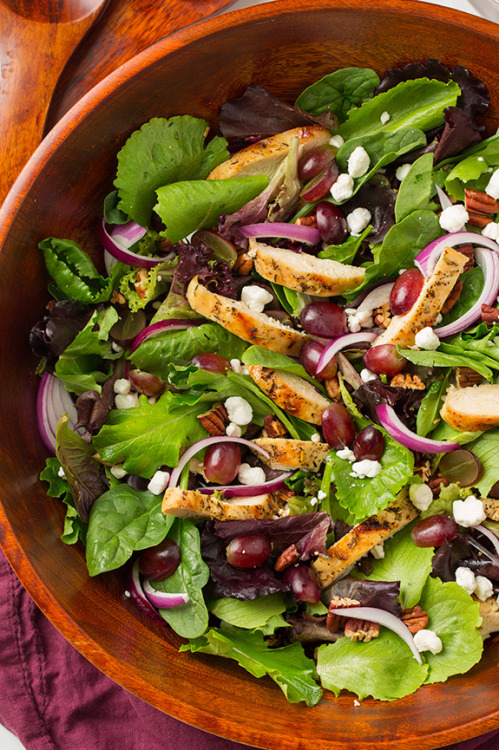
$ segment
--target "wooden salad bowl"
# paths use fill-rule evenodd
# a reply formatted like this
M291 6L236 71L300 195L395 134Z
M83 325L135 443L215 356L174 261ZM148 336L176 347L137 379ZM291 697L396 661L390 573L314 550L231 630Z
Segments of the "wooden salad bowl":
M304 87L330 71L347 66L369 66L381 73L390 66L433 57L451 65L462 64L487 85L493 97L486 124L490 134L499 126L499 26L454 10L409 0L280 0L217 17L177 33L153 46L107 77L68 113L43 142L15 184L0 214L0 299L0 407L2 415L0 477L0 542L16 573L45 614L87 658L125 688L166 713L205 730L261 748L335 750L348 746L352 750L435 748L499 727L499 642L488 644L481 662L467 674L419 690L412 696L388 703L367 699L355 707L353 695L328 695L314 708L288 703L271 679L255 679L230 660L178 652L180 639L167 628L148 622L124 596L123 574L105 574L93 579L88 576L81 545L69 547L60 542L63 508L47 496L38 475L47 455L37 431L35 400L37 380L28 344L29 329L42 315L47 298L47 279L37 242L50 235L73 238L93 253L98 251L97 232L103 197L110 191L115 170L115 155L131 131L153 116L196 115L215 123L220 104L256 82L291 102Z

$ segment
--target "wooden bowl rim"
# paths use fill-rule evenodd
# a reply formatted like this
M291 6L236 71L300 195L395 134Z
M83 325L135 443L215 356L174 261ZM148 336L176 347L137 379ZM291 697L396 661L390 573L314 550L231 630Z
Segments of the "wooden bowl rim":
M205 37L233 27L268 19L270 10L273 18L298 12L344 10L361 12L371 10L400 14L400 0L359 0L354 4L348 0L275 0L264 4L225 13L197 23L155 43L123 65L98 84L75 105L46 136L17 179L0 210L0 252L18 211L41 171L69 134L82 123L91 111L129 79L133 78L165 56ZM62 608L53 592L45 585L18 542L5 509L0 498L0 543L11 566L38 606L65 638L77 648L89 661L123 687L143 699L150 701L144 692L146 680L120 671L119 663ZM461 11L416 0L404 0L403 15L472 30L477 33L499 40L499 25ZM470 738L499 727L499 709L486 717L479 717L465 724L419 737L418 745L422 750L434 748L456 741ZM270 729L267 734L248 727L240 728L236 719L227 718L223 736L239 742L254 743L257 747L276 748L288 747ZM213 731L208 714L171 694L168 714L205 731ZM408 740L395 738L382 744L392 750L401 750L410 746ZM358 741L352 737L352 748L366 750L376 747L367 739ZM332 741L327 744L328 750L343 750L345 744ZM316 748L326 748L319 740Z

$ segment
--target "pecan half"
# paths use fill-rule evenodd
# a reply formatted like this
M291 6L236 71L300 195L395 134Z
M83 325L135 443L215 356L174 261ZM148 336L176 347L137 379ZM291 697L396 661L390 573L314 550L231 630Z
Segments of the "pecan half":
M211 410L202 414L197 417L203 428L207 430L211 436L218 436L225 435L226 426L228 425L229 421L227 412L223 404L219 403L218 404L214 404Z
M415 607L406 609L402 611L401 618L412 634L414 634L425 628L428 623L428 614L417 604Z
M421 378L417 375L413 375L406 373L399 373L393 377L390 382L390 386L416 390L425 390L425 386Z
M482 321L489 323L497 322L499 319L499 309L493 307L489 305L482 304L481 309L481 317Z
M465 207L468 212L472 211L479 212L483 214L494 214L499 212L499 202L484 192L470 189L465 189Z
M429 460L425 459L426 460L420 460L414 467L414 473L422 478L423 482L426 482L432 474L431 465Z
M124 295L119 292L115 290L113 290L112 295L110 300L111 304L115 304L124 305L126 302Z
M253 267L254 263L254 259L246 252L242 252L238 254L238 255L233 267L233 271L239 275L243 276L248 275L251 271Z
M271 414L264 416L264 430L268 438L275 438L287 434L287 429L278 418Z
M299 558L299 554L294 544L292 544L283 551L276 561L274 568L278 573L296 562Z
M390 323L392 316L389 305L389 303L385 303L385 304L381 306L374 309L373 314L374 322L375 326L383 328L387 328Z
M476 211L468 210L468 221L467 223L478 228L482 228L493 222L493 218L485 214Z
M470 244L465 244L467 245L462 245L457 248L459 252L467 257L468 261L464 267L462 274L469 270L471 270L474 266L474 247Z
M359 619L351 618L346 622L344 629L344 633L346 637L353 641L357 641L368 642L379 636L380 628L379 623L370 622Z
M333 633L338 631L344 618L331 611L334 609L349 609L361 606L359 601L357 600L346 597L341 597L334 595L330 601L326 622L328 630Z
M454 306L458 299L461 293L463 288L462 282L459 278L444 303L441 309L441 313L445 314L451 310Z
M147 293L147 288L145 282L147 280L148 274L147 270L143 268L138 268L136 276L137 280L134 284L135 289L138 295L142 299L146 298Z
M341 401L340 387L338 379L335 375L334 377L328 378L324 380L324 384L329 397L334 401Z
M301 217L297 219L296 218L295 224L297 225L306 226L310 226L316 228L317 228L317 223L316 216L315 214L304 217Z
M482 380L482 376L476 371L469 367L464 366L462 367L456 367L455 374L456 380L456 384L458 388L462 388L471 386L479 384Z
M428 485L433 493L434 497L438 497L440 493L441 488L449 485L449 480L448 480L442 476L437 476L429 480Z

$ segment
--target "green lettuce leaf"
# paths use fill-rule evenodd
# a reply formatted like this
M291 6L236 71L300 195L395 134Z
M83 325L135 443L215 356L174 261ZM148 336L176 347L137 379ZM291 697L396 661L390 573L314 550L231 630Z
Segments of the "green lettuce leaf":
M259 366L272 369L280 370L300 377L308 381L324 393L324 389L318 381L307 373L304 367L292 358L284 354L273 352L256 345L251 345L243 354L241 358L242 362L246 365L253 366Z
M421 156L412 164L408 173L401 183L395 205L395 217L397 223L414 211L430 208L430 199L434 191L433 178L433 154L429 153Z
M169 529L173 522L173 517L166 517L161 510L162 498L147 491L137 491L125 483L119 483L97 498L91 511L87 537L86 558L88 570L91 576L119 568L126 563L134 551L142 550L160 543L166 536Z
M293 317L298 317L304 308L314 300L311 296L274 283L275 282L270 282L273 290L284 310Z
M322 259L328 259L347 264L351 264L360 248L363 241L370 233L372 229L372 225L368 225L361 234L357 236L351 235L341 245L329 245L323 250L318 253L318 257Z
M428 665L420 666L403 640L391 631L382 628L379 637L367 643L352 641L346 638L341 638L334 643L320 646L317 653L317 670L322 686L338 696L341 690L346 689L356 694L361 700L369 695L378 700L391 701L413 693L424 683L428 672Z
M197 230L215 226L222 214L231 214L239 210L244 205L261 193L268 184L268 178L264 175L254 175L254 176L221 180L195 180L178 182L158 188L157 193L158 201L154 208L166 227L161 233L172 242L177 242Z
M175 572L168 578L162 581L152 582L153 587L159 591L169 593L186 592L189 596L189 600L185 605L159 610L161 615L178 635L188 638L198 638L204 633L208 626L209 614L204 599L202 591L209 578L209 569L201 557L200 546L200 532L191 520L178 518L174 522L167 536L177 543L181 552L181 561Z
M47 496L60 499L66 507L66 512L63 531L60 538L66 544L70 545L74 544L79 540L86 544L87 525L80 517L75 507L67 479L60 477L58 472L61 467L60 461L56 458L47 458L45 467L40 474L40 480L48 482L49 486L47 490Z
M442 124L444 108L455 105L460 92L459 86L453 80L447 83L421 78L403 82L349 112L347 120L340 126L339 131L345 140L381 131L395 131L402 127L411 127L427 131ZM386 122L382 121L381 116L386 110L391 118Z
M110 277L104 278L98 272L88 254L75 242L71 240L51 237L40 242L39 247L43 253L48 272L65 298L71 299L88 304L94 304L110 300L113 288L113 283Z
M265 635L273 633L276 628L289 626L282 616L286 609L286 603L281 592L265 596L260 596L253 600L243 601L226 597L210 601L209 608L211 612L224 622L234 626L248 630L258 629ZM271 628L270 633L267 632L269 624Z
M156 201L156 190L164 185L185 180L204 180L212 169L229 157L226 140L218 136L205 145L205 138L209 127L207 121L186 115L168 119L153 118L130 136L118 154L118 166L115 184L120 200L117 207L142 226L148 226L153 208Z
M490 178L489 169L499 166L499 140L496 136L478 144L479 148L470 149L467 156L461 159L446 177L445 190L457 200L464 200L464 194L465 188L477 190L484 190Z
M72 342L61 354L56 364L54 373L64 384L67 390L78 395L88 390L95 390L100 393L102 384L109 376L111 369L111 360L116 360L121 356L121 352L114 352L109 337L109 331L118 319L118 314L112 306L101 311L95 310L86 326L80 331Z
M158 264L152 268L147 270L145 276L141 281L141 293L140 296L135 286L137 280L137 268L134 268L120 278L119 290L125 298L131 311L134 312L144 308L149 302L167 293L178 259L170 260Z
M296 106L315 116L328 112L333 112L341 123L346 119L349 110L360 105L373 98L375 90L380 81L378 75L372 69L350 67L332 72L310 86L303 91L296 101Z
M426 683L445 682L451 675L465 673L480 660L483 650L483 641L478 629L481 623L478 601L474 601L467 592L455 582L442 583L439 579L429 577L420 600L420 606L427 612L429 619L427 628L436 633L441 640L443 647L440 653L434 655L428 651L422 653L429 667Z
M230 628L210 629L203 637L196 639L181 647L180 651L188 651L206 653L233 659L254 676L258 678L268 675L278 684L289 702L293 703L304 701L309 706L317 705L322 696L322 691L315 681L316 675L314 661L305 656L302 646L297 643L279 648L270 648L260 633L247 631L239 628L231 627Z
M482 471L480 477L474 484L479 490L482 497L487 497L492 487L499 479L499 429L495 428L484 433L474 441L469 443L468 447L475 455L479 460L482 466Z

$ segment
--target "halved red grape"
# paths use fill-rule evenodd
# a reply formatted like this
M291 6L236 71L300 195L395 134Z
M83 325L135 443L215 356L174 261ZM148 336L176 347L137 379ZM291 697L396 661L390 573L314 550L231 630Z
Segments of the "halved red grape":
M202 353L197 355L196 355L190 360L190 364L193 364L201 369L224 374L231 369L229 360L221 355L213 353Z
M371 347L366 353L363 358L364 363L366 368L377 375L383 374L391 377L402 371L407 364L407 360L399 354L395 345L391 344L382 344L380 345Z
M340 449L351 445L355 437L355 428L353 420L345 407L341 403L332 402L324 411L322 415L322 427L324 438L330 447L336 449Z
M448 516L440 515L435 515L427 518L423 519L416 523L411 532L412 539L415 545L419 547L429 547L440 546L447 539L452 540L458 535L458 525L454 519Z
M306 153L299 159L298 166L298 178L302 181L307 181L314 177L334 160L337 152L337 149L327 143L326 145L316 148Z
M147 322L144 310L139 310L135 313L128 310L124 311L118 309L119 319L111 328L109 332L111 338L124 344L133 340L146 326Z
M129 370L128 378L135 390L149 397L155 397L160 395L165 388L166 384L162 379L155 375L137 369Z
M142 576L152 581L158 581L163 580L171 576L175 571L180 563L181 557L179 548L174 540L167 538L155 546L142 551L139 558L139 571Z
M449 480L449 482L458 482L464 487L473 485L479 477L482 467L478 458L470 451L466 449L461 449L443 455L439 464L439 470L443 477Z
M320 380L335 377L338 367L336 359L333 357L324 370L317 376L317 365L321 354L325 347L319 342L314 340L310 340L303 345L299 356L299 360L309 375Z
M322 240L329 244L340 244L345 241L348 235L348 227L346 219L339 207L334 204L327 201L321 201L316 207L316 215L317 227L321 235Z
M266 536L259 534L251 534L237 537L230 541L226 549L227 562L234 567L247 569L257 567L265 562L269 557L271 550L270 542Z
M298 564L287 568L283 575L283 582L291 588L293 595L297 600L310 603L317 603L320 599L321 591L313 574L308 564Z
M308 182L300 193L300 197L307 202L314 202L322 199L328 194L332 186L338 178L339 173L339 169L335 161L333 161Z
M207 480L214 483L222 485L231 484L236 478L241 461L241 452L238 444L227 442L222 442L219 444L210 445L206 450L203 465L204 474Z
M203 243L212 250L213 257L226 263L231 267L234 265L237 259L237 250L234 244L227 240L215 231L206 229L195 232L191 239L191 244L198 247Z
M352 450L357 461L364 460L370 460L379 461L383 453L384 447L384 437L380 430L375 428L373 425L368 425L359 432L353 444Z
M420 293L424 283L424 276L418 268L412 268L405 271L398 277L393 286L389 298L390 308L393 315L401 315L409 311L416 301Z
M347 317L343 308L334 303L325 301L317 301L306 306L301 313L300 320L302 326L305 331L311 335L323 338L335 338L345 333L347 322Z

